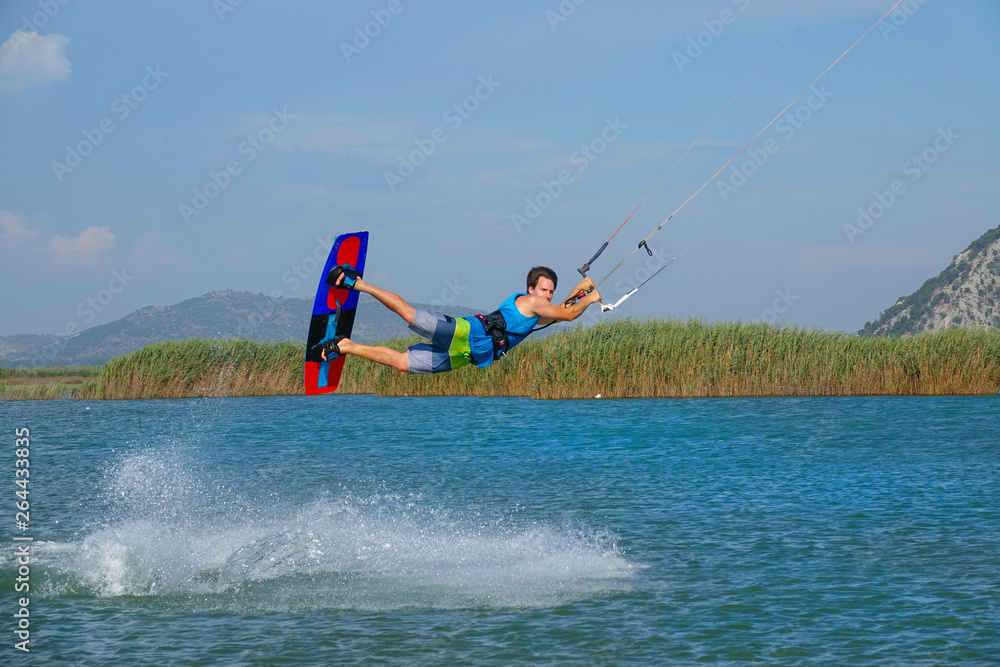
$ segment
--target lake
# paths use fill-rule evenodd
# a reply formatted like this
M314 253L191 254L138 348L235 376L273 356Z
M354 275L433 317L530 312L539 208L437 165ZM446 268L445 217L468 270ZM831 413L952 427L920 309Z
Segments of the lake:
M525 399L325 396L230 399L1 402L7 506L3 526L3 664L158 665L434 664L686 664L695 662L781 664L995 664L1000 656L1000 397L533 401ZM16 432L29 428L29 522L16 526ZM17 650L18 609L27 609L30 654ZM15 558L28 549L27 573Z

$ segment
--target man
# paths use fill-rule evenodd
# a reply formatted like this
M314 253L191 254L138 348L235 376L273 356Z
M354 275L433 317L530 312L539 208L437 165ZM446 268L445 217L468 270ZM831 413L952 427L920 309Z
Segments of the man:
M326 282L335 287L353 289L372 296L407 322L409 328L431 342L413 345L404 353L386 347L357 344L345 337L324 340L316 346L323 360L329 360L343 354L354 355L409 373L420 374L446 372L471 363L479 367L488 366L526 338L537 324L545 325L557 321L572 321L581 316L588 306L600 300L600 295L590 278L586 278L575 287L572 296L559 306L551 303L557 283L556 273L547 267L533 267L527 277L527 292L513 294L493 314L462 318L431 314L414 308L398 295L365 282L354 268L345 265L331 270ZM586 293L570 304L582 292Z

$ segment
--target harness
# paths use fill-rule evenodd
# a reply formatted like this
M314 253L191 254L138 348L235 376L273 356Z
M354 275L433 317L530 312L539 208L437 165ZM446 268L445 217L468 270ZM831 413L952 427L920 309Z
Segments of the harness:
M509 348L509 338L506 329L506 322L501 312L498 310L484 316L478 313L474 316L479 319L483 326L487 335L491 337L493 345L493 360L495 361L505 357L507 349Z

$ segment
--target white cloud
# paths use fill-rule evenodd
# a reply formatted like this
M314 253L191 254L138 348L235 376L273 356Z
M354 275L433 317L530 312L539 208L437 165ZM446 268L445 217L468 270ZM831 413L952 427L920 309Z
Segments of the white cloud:
M53 236L45 251L63 261L69 261L91 265L97 264L102 260L104 255L113 250L116 238L115 234L111 232L109 226L95 227L85 228L77 238L69 238L58 234Z
M0 44L0 95L12 93L27 85L41 85L66 79L71 72L71 65L65 53L65 48L71 40L60 34L41 35L36 33L25 33L17 29L8 40Z
M40 231L38 228L28 228L26 225L28 219L24 215L4 210L0 210L0 244L5 243L15 243L29 241L37 237Z

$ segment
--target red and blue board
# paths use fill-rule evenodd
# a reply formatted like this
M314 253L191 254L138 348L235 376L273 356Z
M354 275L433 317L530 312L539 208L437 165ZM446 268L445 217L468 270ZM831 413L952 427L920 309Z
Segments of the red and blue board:
M369 232L363 231L338 236L330 252L320 279L314 303L306 345L304 377L306 395L330 393L337 389L346 357L341 356L331 362L311 360L311 348L325 338L336 336L351 336L359 295L357 291L334 288L326 284L326 277L334 266L348 264L364 274Z

